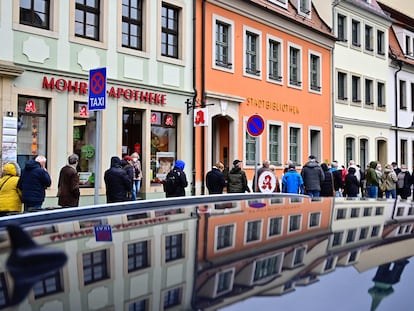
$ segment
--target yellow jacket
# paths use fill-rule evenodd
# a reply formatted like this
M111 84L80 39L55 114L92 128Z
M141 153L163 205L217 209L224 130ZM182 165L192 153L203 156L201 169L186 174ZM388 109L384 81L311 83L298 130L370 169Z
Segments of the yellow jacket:
M2 176L0 180L0 212L16 212L21 213L22 211L21 190L17 188L17 184L19 179L20 169L16 163L6 163L3 168L3 172Z

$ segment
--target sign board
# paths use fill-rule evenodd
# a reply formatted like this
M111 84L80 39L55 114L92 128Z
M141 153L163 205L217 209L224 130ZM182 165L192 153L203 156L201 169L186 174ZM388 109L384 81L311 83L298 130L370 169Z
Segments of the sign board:
M265 124L263 119L260 115L256 114L251 116L250 116L247 122L247 130L250 135L251 136L255 137L259 136L263 133Z
M263 193L273 193L276 187L276 176L270 171L264 171L259 175L258 182L258 189Z
M108 242L112 241L112 230L110 225L96 225L95 227L94 225L95 239L97 241L103 241Z
M208 126L208 112L207 108L198 108L194 109L194 126Z
M89 71L89 88L88 109L91 110L104 110L106 107L106 68L100 68L94 69Z

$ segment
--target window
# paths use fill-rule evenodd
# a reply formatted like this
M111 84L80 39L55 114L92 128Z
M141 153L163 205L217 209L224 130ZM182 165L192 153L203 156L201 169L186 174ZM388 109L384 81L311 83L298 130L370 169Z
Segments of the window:
M336 232L333 234L332 241L332 247L338 246L342 244L343 236L343 232Z
M99 38L100 34L99 32L100 12L100 1L98 0L93 1L85 0L76 0L75 13L75 36L94 40L99 42Z
M20 24L26 25L39 28L49 29L50 23L50 4L49 0L20 0Z
M355 139L351 137L347 137L346 140L346 163L349 163L350 160L355 159Z
M370 207L365 207L363 210L363 215L364 217L368 217L372 215L372 208Z
M255 137L250 136L246 130L245 142L246 140L246 146L245 144L246 152L245 156L246 160L246 165L255 165L256 153L256 141Z
M411 44L411 37L407 35L405 37L405 47L406 55L409 56L413 56L413 50Z
M107 250L101 250L97 251L86 253L82 255L83 263L83 271L84 285L92 284L93 283L109 278L109 274L107 254Z
M378 225L374 226L373 226L371 230L371 237L375 237L379 236L380 230L380 226Z
M301 144L300 133L300 129L298 128L290 127L289 130L289 158L293 163L298 164L299 164L301 160L300 157L300 148Z
M320 225L321 217L321 213L319 212L313 212L315 213L310 213L309 218L309 228L319 227Z
M250 242L259 241L261 238L261 232L262 222L259 220L255 220L257 221L249 221L247 224L247 229L245 233L246 235L245 240L246 242Z
M406 81L400 80L399 83L399 99L400 109L403 110L407 110L406 89Z
M350 217L353 218L358 218L359 216L360 209L358 208L351 208L351 212Z
M215 22L215 54L214 52L215 57L214 62L216 66L231 69L233 60L232 59L232 30L233 28L231 22L225 22L221 20L216 19Z
M167 112L151 111L151 160L150 167L153 173L153 178L157 178L161 180L165 179L167 174L173 166L177 156L176 152L177 148L177 115L172 113Z
M131 311L145 311L149 310L149 300L147 297L146 299L138 300L139 301L134 301L128 304L128 310Z
M360 161L359 160L360 166L365 169L368 163L368 141L366 138L362 138L359 143L360 149L359 157Z
M385 33L383 31L379 30L377 30L377 54L381 55L385 55Z
M271 218L269 221L269 231L268 236L271 237L275 236L280 235L282 234L283 224L283 217L274 217L276 218Z
M353 19L352 22L352 45L355 47L359 47L361 46L361 42L360 33L361 33L360 26L360 22L356 20Z
M382 107L382 108L386 106L385 101L385 84L382 82L377 82L377 103L378 107Z
M129 273L135 271L146 268L150 266L149 253L150 255L149 245L148 241L143 241L139 242L133 243L128 244L127 248L128 256L128 271Z
M322 146L322 138L321 131L319 130L314 129L310 129L309 132L309 140L310 150L310 154L317 156L321 154Z
M270 80L279 81L283 80L282 79L282 71L281 67L282 63L281 52L281 42L271 39L269 39L268 42L268 76Z
M367 239L369 230L369 227L363 227L360 229L359 240L362 240Z
M328 271L333 269L334 267L335 261L336 263L335 257L328 257L326 260L324 267L324 271Z
M10 298L11 297L7 286L6 277L4 272L0 273L0 309L2 309L10 305Z
M321 80L322 82L321 75L321 57L322 56L311 53L310 56L310 66L309 70L310 78L310 89L313 91L320 92L321 90Z
M337 36L339 41L346 42L347 40L347 20L346 16L342 15L343 14L338 14L337 19Z
M338 90L338 100L346 100L348 99L347 94L347 74L342 72L338 72L337 78L338 78L337 84Z
M294 250L294 255L293 266L295 266L303 264L303 261L306 254L306 247L301 247Z
M350 229L347 234L346 243L350 243L355 241L356 235L356 229Z
M293 86L300 87L302 82L301 81L301 50L297 48L290 46L289 49L289 84Z
M217 286L216 293L219 294L223 294L231 290L233 284L234 270L232 269L230 270L229 270L218 273L217 278Z
M361 101L361 78L358 76L354 76L353 74L352 79L352 102L355 103L360 103Z
M382 206L378 206L380 207L376 207L375 210L375 216L380 216L384 214L384 207ZM400 162L403 163L405 162Z
M339 208L338 210L337 208L336 215L336 220L345 219L346 217L346 209L344 208Z
M292 215L290 216L289 217L289 228L288 232L290 233L293 232L298 231L301 229L301 225L302 217L301 215Z
M44 98L24 96L25 95L18 95L18 105L17 150L17 157L18 163L23 170L26 162L29 160L35 155L39 154L47 156L47 142L48 132L47 128L48 120L48 99Z
M168 262L184 258L184 235L182 234L177 234L173 235L170 235L165 237L165 261Z
M301 13L305 15L309 15L311 11L311 7L310 0L299 0L299 13Z
M60 270L58 270L44 279L34 285L33 290L35 298L36 299L57 293L62 292L63 292L62 282L61 278L61 274Z
M142 50L143 46L143 31L142 29L143 25L143 21L142 0L122 0L122 46L138 50Z
M281 163L281 144L282 146L281 139L281 126L272 124L270 125L269 126L269 146L268 148L269 152L269 156L268 158L271 163L276 165L280 165Z
M373 80L369 79L365 79L365 104L368 105L373 105Z
M233 242L235 230L234 225L225 225L227 226L222 226L218 227L217 232L217 245L216 249L218 250L226 248L231 247L233 246Z
M282 263L281 256L282 255L275 255L277 256L273 256L257 260L255 263L254 276L253 281L257 281L265 279L276 275L280 273L281 263Z
M79 156L79 162L78 169L81 187L94 187L95 156L96 138L96 111L88 111L88 103L78 102L74 102L74 109L73 132L73 152Z
M407 163L408 159L408 141L405 139L401 139L400 142L400 163Z
M164 294L164 303L163 301L164 310L180 305L182 301L182 297L183 291L181 287L179 287L166 291Z
M267 0L270 2L286 8L287 6L287 4L288 0Z
M373 51L373 27L369 26L370 25L365 25L365 50L369 51Z
M179 52L178 48L179 44L179 9L163 2L162 6L161 21L161 55L166 57L177 58L179 57Z
M411 111L414 112L414 83L411 83L410 87L411 93Z
M250 31L246 31L245 36L245 73L258 76L260 75L260 44L259 35Z

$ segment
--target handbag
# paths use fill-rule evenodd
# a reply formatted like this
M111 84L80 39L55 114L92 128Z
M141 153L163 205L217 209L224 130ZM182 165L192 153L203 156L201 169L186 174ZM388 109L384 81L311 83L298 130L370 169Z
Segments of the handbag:
M385 192L387 189L385 180L384 182L381 182L380 185L380 190L383 192Z

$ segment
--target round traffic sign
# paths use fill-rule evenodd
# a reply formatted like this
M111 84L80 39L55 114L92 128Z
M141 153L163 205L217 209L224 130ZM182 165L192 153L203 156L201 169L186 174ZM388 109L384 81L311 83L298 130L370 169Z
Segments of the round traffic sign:
M276 178L272 171L263 171L259 176L257 185L260 192L265 193L273 193L276 187Z
M96 72L91 76L90 81L91 84L90 87L93 94L101 94L104 89L105 85L105 78L101 72Z
M247 130L250 135L254 137L259 136L263 133L264 128L264 124L265 124L263 119L260 115L256 114L251 116L250 116L247 122Z

